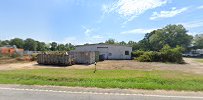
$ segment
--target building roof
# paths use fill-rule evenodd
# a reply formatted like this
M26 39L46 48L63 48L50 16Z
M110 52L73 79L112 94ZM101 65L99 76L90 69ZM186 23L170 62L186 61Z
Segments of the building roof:
M96 45L100 46L98 45L105 45L116 46L120 46L131 47L133 46L126 45L114 44L110 44L100 43L98 44L90 44L80 45L76 45L76 47L89 46Z

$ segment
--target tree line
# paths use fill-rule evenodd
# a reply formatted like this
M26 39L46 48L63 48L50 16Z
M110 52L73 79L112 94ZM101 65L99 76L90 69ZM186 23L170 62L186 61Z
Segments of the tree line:
M134 52L136 50L149 51L158 51L162 49L163 47L167 45L173 48L174 48L177 46L179 46L185 49L184 51L189 51L192 49L203 49L203 34L199 34L193 37L193 36L186 33L188 32L184 26L182 25L168 25L160 29L154 30L152 32L148 33L146 33L143 39L138 42L131 41L127 42L127 43L123 41L119 42L117 42L113 39L110 39L105 42L105 43L110 44L114 44L127 45L132 46Z
M134 52L136 50L151 51L158 51L162 49L165 45L167 45L173 48L174 48L177 46L183 47L187 52L188 49L188 51L192 49L203 49L203 34L199 34L195 36L194 37L186 33L189 32L182 26L184 25L168 25L160 29L155 30L149 33L146 33L143 39L138 42L132 41L125 42L125 41L118 42L114 39L109 39L104 42L104 44L112 44L125 45L132 46ZM0 46L9 45L15 45L19 48L22 48L26 50L35 51L66 51L73 50L75 46L70 43L64 44L55 43L57 42L48 43L37 41L33 39L29 38L25 40L18 38L13 38L15 39L1 41L0 39ZM87 45L89 44L84 44Z
M35 39L28 38L24 40L19 38L13 38L15 39L1 41L0 39L0 47L2 46L9 45L13 46L14 45L18 48L23 48L24 50L35 51L69 51L74 49L74 45L70 44L72 43L63 44L59 44L55 42L49 43L42 42L34 40Z

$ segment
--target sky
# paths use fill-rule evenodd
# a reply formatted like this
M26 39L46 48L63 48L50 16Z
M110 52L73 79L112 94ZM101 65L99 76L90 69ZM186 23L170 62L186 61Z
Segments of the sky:
M162 28L169 24L182 24L188 30L188 34L192 35L199 34L203 33L203 0L0 0L0 40L4 40L16 38L23 38L21 39L31 38L48 43L54 41L60 43L70 43L74 44L95 43L103 42L111 38L115 39L117 41L123 41L128 42L129 40L136 41L136 42L144 38L144 34L156 29Z

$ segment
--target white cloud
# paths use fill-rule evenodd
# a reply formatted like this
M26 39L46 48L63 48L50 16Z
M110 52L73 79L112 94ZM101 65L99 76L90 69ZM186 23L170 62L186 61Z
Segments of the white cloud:
M203 9L203 5L196 8L200 9Z
M155 30L155 28L149 29L145 29L137 28L139 29L134 29L122 32L119 34L145 34L150 32L154 30Z
M90 34L95 30L92 28L87 28L86 26L82 26L82 28L86 31L84 32L86 36L90 36Z
M149 18L152 20L154 20L160 18L166 18L173 17L177 15L186 11L187 10L189 9L186 7L180 9L176 9L176 7L174 7L169 11L162 11L158 13L159 12L153 12L153 15Z
M185 22L181 23L177 23L177 24L181 24L186 28L192 29L191 28L203 27L203 20L196 20L198 21Z
M156 8L161 6L167 3L169 1L167 0L119 0L119 1L112 3L114 4L108 5L103 5L102 8L103 12L106 13L116 13L120 15L122 17L127 18L128 21L132 21L134 18L143 13L147 11L148 10Z

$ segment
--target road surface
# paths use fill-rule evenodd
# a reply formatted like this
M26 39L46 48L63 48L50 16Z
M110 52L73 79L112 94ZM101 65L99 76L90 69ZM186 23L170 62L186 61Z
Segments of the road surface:
M35 87L29 86L14 86L0 85L0 100L203 100L203 96L202 95L196 96L192 95L194 96L185 95L184 96L170 95L157 95L149 94L135 94L126 92L122 92L122 90L116 91L118 92L114 91L104 90L106 89L92 91L93 90L89 91L88 90L87 88L85 91L83 87L81 91L80 88L75 88L63 89L56 87L51 87L41 88L34 86Z

